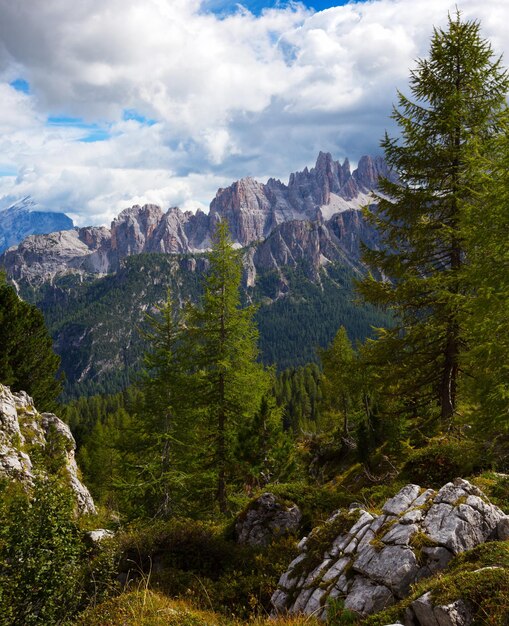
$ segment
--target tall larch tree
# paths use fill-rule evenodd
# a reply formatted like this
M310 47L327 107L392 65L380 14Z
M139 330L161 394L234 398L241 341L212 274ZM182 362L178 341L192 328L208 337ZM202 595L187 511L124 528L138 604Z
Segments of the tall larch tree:
M147 316L148 329L143 333L148 343L148 349L144 356L144 369L140 383L141 395L138 401L131 433L127 432L120 444L127 462L126 474L132 483L128 486L132 491L137 489L139 498L146 512L153 516L167 517L186 507L184 494L187 474L189 442L192 436L186 408L187 403L182 400L183 380L186 363L181 349L183 314L175 304L168 289L166 300L155 313Z
M465 270L466 281L475 296L469 300L465 309L464 323L469 333L469 349L466 358L470 373L467 388L474 415L480 417L478 425L490 439L501 436L506 440L509 429L509 120L507 120L505 132L490 143L478 159L482 166L479 170L475 192L467 209L464 231L468 254Z
M343 437L347 438L349 433L349 420L355 404L360 394L357 379L357 365L356 354L349 339L345 327L341 326L330 345L325 349L320 351L320 356L323 368L322 389L323 389L322 412L332 417L336 421L340 420Z
M382 143L388 163L400 176L399 184L383 181L377 209L367 214L370 221L378 228L383 244L382 250L366 250L365 258L373 273L360 283L361 294L369 302L386 307L394 312L397 322L394 328L381 332L380 337L371 345L372 359L383 371L385 390L402 399L404 407L414 414L429 410L440 417L440 425L446 429L452 424L456 409L461 358L466 348L462 313L466 288L463 276L466 248L463 232L464 208L471 198L474 175L472 164L479 147L500 132L502 117L506 108L507 77L488 42L481 37L479 24L474 21L463 21L458 11L454 17L449 16L447 29L435 29L432 37L429 58L418 61L410 79L411 99L400 93L399 102L392 115L400 128L401 138L385 137Z
M240 289L242 267L239 254L232 246L227 223L221 220L217 225L213 238L213 247L209 255L210 265L201 306L195 308L191 313L186 332L193 357L195 374L189 380L192 386L190 400L197 411L201 412L202 432L200 437L206 449L202 451L203 460L213 481L213 496L222 514L228 511L228 497L227 488L235 473L235 453L238 435L241 425L254 417L260 406L261 400L270 386L270 378L261 364L257 362L258 350L257 344L258 334L253 318L254 311L252 307L241 308Z

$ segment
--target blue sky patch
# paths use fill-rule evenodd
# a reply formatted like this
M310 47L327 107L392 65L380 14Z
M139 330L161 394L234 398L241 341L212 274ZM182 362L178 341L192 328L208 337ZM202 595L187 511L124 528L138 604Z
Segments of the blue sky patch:
M81 142L89 143L108 140L111 136L109 126L101 126L96 123L87 123L82 118L78 118L61 115L56 116L51 116L47 118L47 126L58 128L58 127L73 128L80 130L89 131L85 136L77 140Z
M111 136L110 132L106 129L96 128L91 131L87 136L78 140L81 142L87 143L91 143L100 141L104 141L110 138Z
M21 92L27 94L30 92L30 87L29 83L25 79L19 78L14 80L9 83L11 87L12 87L16 90Z
M271 8L284 8L292 3L279 0L204 0L202 4L202 11L214 13L220 16L225 16L237 12L239 5L243 6L255 15L260 15L264 9ZM316 11L319 11L336 6L342 6L349 3L350 0L302 0L300 3L307 7ZM355 2L363 2L366 0L352 0Z
M156 121L145 116L139 113L133 109L127 109L123 111L122 119L125 121L133 120L141 124L149 126L155 125Z
M17 168L13 166L4 165L0 165L0 177L10 177L17 176L18 172Z

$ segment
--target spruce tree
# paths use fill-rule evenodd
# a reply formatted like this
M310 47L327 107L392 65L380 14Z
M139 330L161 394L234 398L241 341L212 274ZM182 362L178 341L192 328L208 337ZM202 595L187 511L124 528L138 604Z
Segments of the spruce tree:
M25 391L32 396L37 407L41 411L55 410L57 398L62 390L61 378L58 374L60 359L53 351L52 340L46 328L42 313L34 306L23 301L18 297L14 288L6 283L5 274L0 273L0 382L11 387L15 391Z
M465 261L466 246L462 228L465 207L471 198L473 177L472 158L477 152L479 144L487 141L500 131L508 82L499 60L494 59L490 44L481 37L479 23L463 20L458 12L454 18L449 17L447 30L435 29L428 59L420 60L410 79L412 100L399 93L399 107L394 107L393 116L400 128L402 138L391 138L387 135L382 143L389 166L399 174L399 184L383 180L377 209L367 215L381 235L383 249L366 251L365 259L374 273L360 283L360 290L366 301L394 310L397 322L393 329L382 331L376 343L371 344L371 358L383 371L385 391L404 400L402 408L413 415L437 405L442 427L450 427L456 410L461 358L466 349L462 312L466 287L462 272Z
M228 484L235 478L235 454L239 431L246 421L251 420L260 406L260 402L270 386L270 378L257 360L258 354L257 342L258 334L253 318L253 307L241 308L240 300L241 264L239 253L233 249L226 222L220 221L217 226L213 238L213 247L209 255L210 265L201 306L192 309L186 332L189 347L188 352L192 355L194 375L188 378L188 398L200 416L196 427L202 444L202 462L214 484L213 497L223 514L228 510Z

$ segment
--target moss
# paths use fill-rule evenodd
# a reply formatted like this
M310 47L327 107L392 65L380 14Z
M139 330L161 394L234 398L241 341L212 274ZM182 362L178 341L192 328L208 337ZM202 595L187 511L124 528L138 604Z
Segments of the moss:
M324 524L314 529L308 537L306 544L306 558L301 561L297 566L295 571L297 576L310 572L318 566L323 560L325 552L330 548L333 542L338 536L346 534L350 529L358 520L361 514L359 510L357 509L353 511L345 511L341 512L331 519L326 521Z
M454 502L453 506L457 507L461 505L461 504L465 504L467 502L468 496L464 495L462 496L461 496Z
M397 519L391 519L393 520L388 520L383 523L381 527L377 530L374 537L369 543L374 546L376 550L381 550L385 545L382 540L382 539L397 522Z
M436 547L438 544L424 533L421 531L416 531L411 537L408 544L412 547L418 563L421 565L425 562L423 549L427 547Z
M491 502L506 512L509 512L509 476L495 472L486 472L471 479L471 482L476 486L481 489Z
M483 466L479 448L470 440L440 437L432 440L427 445L412 452L402 470L402 476L409 481L428 486L439 487L459 476L469 476L477 469Z

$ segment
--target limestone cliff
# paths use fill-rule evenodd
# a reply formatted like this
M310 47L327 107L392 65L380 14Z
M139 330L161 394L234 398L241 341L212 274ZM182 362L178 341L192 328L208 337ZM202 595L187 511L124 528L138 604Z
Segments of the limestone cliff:
M49 473L48 466L55 470L62 471L69 485L76 497L77 508L80 513L95 513L95 506L88 490L80 479L74 455L76 444L68 426L52 413L39 413L35 407L32 399L23 391L15 393L0 383L0 476L30 485L34 477L34 472Z

